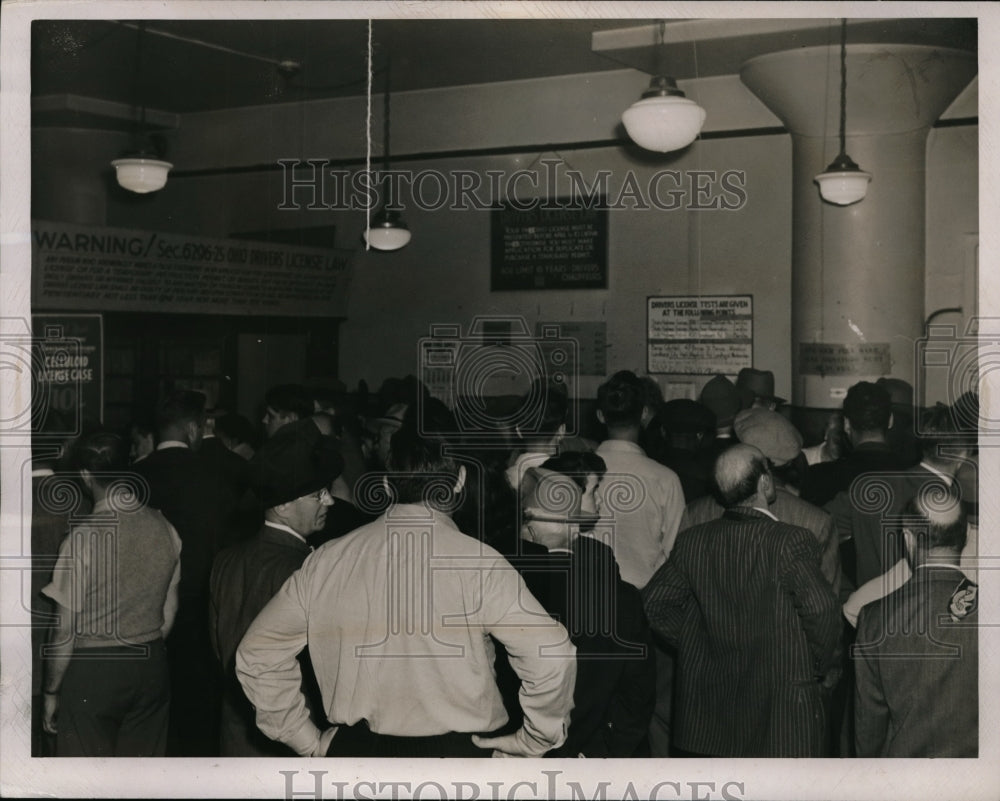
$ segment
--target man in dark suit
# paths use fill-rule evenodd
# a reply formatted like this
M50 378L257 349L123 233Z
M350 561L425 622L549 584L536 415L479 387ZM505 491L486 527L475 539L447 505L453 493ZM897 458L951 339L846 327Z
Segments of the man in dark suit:
M913 576L895 592L864 607L859 618L857 644L851 653L856 663L855 743L858 757L978 757L978 587L961 572L958 560L966 538L966 518L957 494L951 493L946 500L920 495L909 502L903 512L903 536Z
M906 457L893 449L888 442L888 431L893 421L891 397L885 387L869 382L859 382L848 389L843 405L845 433L851 445L850 452L838 460L811 465L806 472L801 489L801 498L818 506L823 506L842 491L846 491L857 476L871 471L904 470L911 464Z
M596 491L606 469L602 458L591 452L565 452L526 470L519 487L522 509L521 541L517 553L507 556L535 598L551 616L565 625L577 650L577 674L572 711L565 744L547 754L552 757L602 757L623 758L647 755L646 738L655 700L656 664L639 590L622 580L611 547L579 532L592 530L598 518ZM496 675L511 719L507 729L516 730L523 718L517 699L521 685L504 652L499 652Z
M160 510L177 531L182 543L178 611L174 626L166 642L171 678L171 704L167 756L213 756L217 753L216 709L219 694L208 636L207 622L209 573L227 517L226 494L221 487L219 478L197 451L204 432L205 396L199 392L180 390L168 394L157 407L158 446L156 450L133 468L149 484L150 506Z
M292 749L263 735L254 724L254 711L244 694L235 675L235 654L240 641L259 612L312 551L311 536L321 530L334 501L329 488L344 466L333 437L323 435L310 419L287 424L266 441L255 458L251 481L265 508L263 524L253 538L222 551L214 561L210 582L209 630L213 649L222 667L224 688L220 732L220 755L225 756L294 756ZM303 673L310 679L311 702L319 697L310 668Z
M971 459L976 434L962 434L956 428L951 409L940 403L921 415L921 434L922 458L919 464L904 470L874 471L860 475L852 483L848 491L839 493L825 508L832 515L844 552L844 569L851 586L856 589L886 572L905 555L897 526L892 525L892 520L910 499L920 494L944 495L955 483L955 473Z
M715 464L714 481L727 510L722 519L681 531L670 557L642 591L651 627L677 648L677 701L673 727L675 746L689 755L727 757L771 757L824 756L826 735L820 681L831 665L841 630L839 602L820 570L820 551L813 535L804 529L778 522L768 509L776 494L765 456L757 449L740 443L723 452Z

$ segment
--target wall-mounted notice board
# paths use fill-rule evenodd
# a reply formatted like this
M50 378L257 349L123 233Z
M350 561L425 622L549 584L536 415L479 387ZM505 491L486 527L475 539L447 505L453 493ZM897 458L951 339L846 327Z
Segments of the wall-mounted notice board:
M520 290L606 289L608 285L607 260L608 226L608 210L601 199L591 207L586 208L557 200L549 200L529 209L507 204L491 211L491 291Z
M741 369L753 366L753 300L751 295L715 295L711 296L660 296L647 298L647 368L649 373L736 376Z

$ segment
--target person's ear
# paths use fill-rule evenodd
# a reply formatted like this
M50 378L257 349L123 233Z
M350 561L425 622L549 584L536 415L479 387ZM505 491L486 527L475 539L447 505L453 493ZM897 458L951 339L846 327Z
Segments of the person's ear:
M917 536L908 528L904 528L902 532L905 548L911 562L914 560L917 548Z
M456 495L460 493L464 487L467 477L466 469L464 465L460 465L458 469L457 479L454 488L454 492Z
M567 428L565 421L558 428L556 432L556 438L561 439L566 436Z
M887 428L892 428L894 423L894 415L891 413L888 421Z
M758 478L757 491L762 494L765 498L769 496L773 486L773 477L769 471L764 473Z
M84 468L80 470L80 476L82 481L88 490L89 491L93 491L93 484L94 480L93 475L90 471Z
M606 425L606 420L602 410L596 410L596 415L599 422Z

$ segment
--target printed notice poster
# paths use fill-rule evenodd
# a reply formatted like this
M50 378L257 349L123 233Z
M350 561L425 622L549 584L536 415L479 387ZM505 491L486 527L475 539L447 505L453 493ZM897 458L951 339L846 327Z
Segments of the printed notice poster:
M751 295L719 295L715 296L669 296L649 297L647 303L647 372L688 375L721 375L736 376L740 370L753 365L753 304Z
M59 430L74 430L77 421L88 420L100 422L103 418L103 317L98 314L32 314L33 338L33 407L37 410L42 426L46 425L46 416L53 411L59 416L58 421L48 420L50 426L54 423Z
M548 208L544 202L535 208L519 208L509 204L493 210L491 233L491 290L570 289L607 289L608 208L603 207L603 200L588 208L557 205Z
M32 227L32 303L35 308L92 309L115 311L345 317L353 251L315 248L171 234L157 232L34 221Z

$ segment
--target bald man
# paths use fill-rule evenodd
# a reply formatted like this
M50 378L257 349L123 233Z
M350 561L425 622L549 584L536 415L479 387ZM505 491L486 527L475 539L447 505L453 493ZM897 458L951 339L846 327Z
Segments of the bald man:
M922 493L907 503L903 511L903 540L913 576L891 594L865 606L859 616L857 643L852 652L856 668L855 741L858 757L977 757L978 749L978 587L960 569L960 555L966 539L966 519L957 492L943 497Z
M815 757L825 755L825 727L820 680L831 664L841 630L838 600L820 569L821 552L814 536L806 529L781 523L767 510L776 492L766 457L755 447L740 444L723 451L715 465L713 479L726 509L722 518L681 531L669 558L642 591L651 627L677 649L677 691L673 730L675 750L682 755L726 757Z

